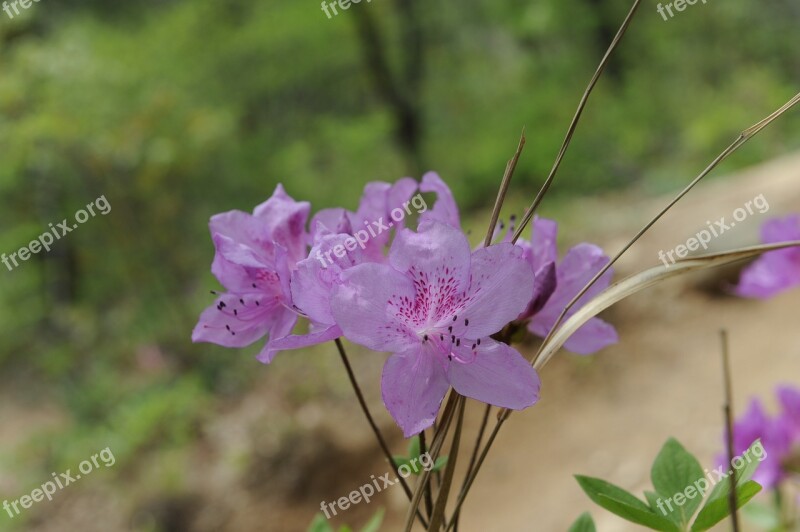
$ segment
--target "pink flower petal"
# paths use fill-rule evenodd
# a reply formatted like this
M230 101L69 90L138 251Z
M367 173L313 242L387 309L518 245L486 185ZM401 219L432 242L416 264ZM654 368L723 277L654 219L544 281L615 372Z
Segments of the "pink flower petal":
M382 382L382 398L388 410L407 438L429 427L434 423L442 401L449 387L445 371L435 353L428 349L418 346L415 350L393 355L388 359L383 369Z
M451 361L447 368L448 379L455 390L462 395L496 406L518 410L526 408L536 403L539 397L540 378L529 362L524 359L517 351L505 344L486 338L476 349L477 356L472 355L474 360L470 363L462 363L456 360ZM459 354L459 358L467 358L471 354Z

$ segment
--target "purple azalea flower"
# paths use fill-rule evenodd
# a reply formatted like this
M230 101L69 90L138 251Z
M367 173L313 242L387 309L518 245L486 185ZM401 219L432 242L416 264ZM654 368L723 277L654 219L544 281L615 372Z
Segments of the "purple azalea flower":
M317 241L308 258L298 263L297 268L291 275L291 293L296 310L310 321L310 332L305 335L291 335L275 341L273 346L277 349L295 349L314 345L340 337L342 332L332 316L331 301L334 287L341 284L344 271L356 265L372 261L371 257L357 246L353 245L353 237L344 233L334 234L320 226L317 231ZM348 251L343 254L333 252L337 248Z
M385 405L407 438L433 424L443 399L450 386L463 395L494 405L514 409L523 409L537 402L540 384L539 377L528 362L514 348L488 338L515 318L527 305L533 291L533 274L520 249L505 243L471 252L468 241L461 231L442 222L422 222L418 234L406 229L399 232L391 247L388 264L360 264L343 272L344 283L334 289L332 314L347 338L372 350L392 352L383 369L382 394Z
M752 478L766 489L775 487L787 476L782 463L790 452L792 437L788 426L780 420L771 418L765 411L761 402L757 399L752 399L747 411L733 424L734 438L733 450L735 456L741 456L756 440L760 439L765 452L764 458ZM722 455L718 457L718 463L727 465L728 456Z
M342 272L356 265L367 262L385 262L384 250L390 239L390 226L399 229L404 228L404 219L396 220L392 217L392 211L408 205L408 201L418 188L414 179L404 178L392 184L380 182L366 184L357 213L339 209L328 209L319 212L311 221L315 244L308 258L299 262L291 278L291 291L295 309L310 321L309 333L304 335L290 335L275 341L273 345L275 349L293 349L306 347L334 339L343 334L333 318L330 306L334 287L342 283ZM459 224L457 207L449 189L436 173L430 172L424 176L419 187L420 192L436 192L437 201L432 212L423 202L420 221L440 219L449 224ZM417 209L416 199L413 203Z
M783 249L767 252L744 270L741 276L739 285L735 289L736 294L743 297L756 298L769 298L789 289L800 285L800 247ZM800 215L792 215L782 219L774 219L767 222L763 225L761 238L763 243L773 243L800 240Z
M426 209L420 215L420 222L437 220L460 229L460 220L457 205L450 189L436 172L427 172L418 185L412 178L403 178L392 184L384 182L371 182L366 185L360 201L358 210L354 212L341 208L322 209L313 218L311 224L315 240L319 231L347 234L352 236L361 231L368 236L365 245L365 256L376 261L383 261L384 251L390 240L390 228L403 229L405 219L393 220L391 214L392 210L404 207L417 190L424 193L433 192L438 196L432 209Z
M209 342L228 347L244 347L269 334L268 342L257 357L263 363L270 363L277 352L273 345L274 340L289 335L297 320L297 314L293 309L289 280L291 271L299 260L305 258L309 238L305 226L311 206L306 202L297 202L287 195L282 186L278 185L270 198L255 209L253 215L238 210L212 216L209 227L216 250L211 271L228 292L219 296L213 305L203 312L192 334L193 342Z
M457 205L450 189L436 172L428 172L423 177L419 187L421 192L434 192L437 196L437 200L432 209L428 210L420 216L420 222L427 221L437 221L442 222L459 229L461 228L459 212Z
M330 232L355 236L360 232L365 256L377 261L384 260L384 252L391 235L390 227L396 226L401 229L404 225L404 220L392 221L391 211L401 206L409 200L417 189L417 183L411 178L403 178L393 184L382 182L370 182L365 187L357 211L353 212L340 208L325 209L318 212L312 219L311 226L314 231L314 240L318 238L318 231L325 233Z
M533 223L533 237L531 242L521 239L516 242L524 251L524 256L535 272L536 280L533 297L519 319L530 319L527 330L540 337L546 337L567 305L600 270L608 263L609 259L599 247L588 243L582 243L570 249L558 265L556 241L558 228L555 221L536 217ZM564 347L568 350L581 355L591 354L617 342L618 336L614 327L598 318L592 318L568 339ZM585 303L608 287L613 276L613 269L609 269L587 292L568 313L565 319L573 315Z
M789 429L797 443L800 444L800 389L795 388L788 386L782 386L778 388L776 393L780 404L782 408L781 415L781 420Z

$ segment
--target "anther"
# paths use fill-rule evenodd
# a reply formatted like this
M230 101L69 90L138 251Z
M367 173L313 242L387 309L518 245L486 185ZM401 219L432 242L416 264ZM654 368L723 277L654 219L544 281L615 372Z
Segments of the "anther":
M465 326L468 326L469 324L469 320L467 319L465 319Z

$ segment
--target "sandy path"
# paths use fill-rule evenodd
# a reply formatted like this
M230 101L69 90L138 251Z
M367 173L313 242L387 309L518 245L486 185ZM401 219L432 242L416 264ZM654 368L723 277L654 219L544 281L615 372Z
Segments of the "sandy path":
M709 289L708 275L701 274L641 293L613 308L608 318L618 326L622 342L593 357L560 356L543 371L543 399L536 407L509 419L472 492L462 531L563 531L582 511L591 510L601 532L638 530L591 504L571 476L574 472L601 477L638 493L649 488L649 465L665 440L673 435L699 456L704 466L711 466L721 444L721 390L718 330L724 326L730 331L736 408L741 413L752 394L769 398L776 382L800 383L800 339L798 332L798 290L767 302L740 300ZM702 186L665 217L620 265L621 274L657 263L657 250L672 248L723 215L730 220L732 211L762 193L772 208L767 215L755 215L712 243L715 248L756 242L757 229L765 217L800 211L800 155L795 155ZM665 202L659 201L620 206L604 230L616 235L629 235ZM608 251L618 250L623 240L600 240ZM473 406L469 429L476 430L480 408ZM606 203L602 209L615 212Z

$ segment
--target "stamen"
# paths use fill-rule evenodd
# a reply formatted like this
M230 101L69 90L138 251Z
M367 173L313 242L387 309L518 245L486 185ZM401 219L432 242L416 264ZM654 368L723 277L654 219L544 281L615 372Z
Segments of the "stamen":
M465 319L465 326L469 326L469 319Z

